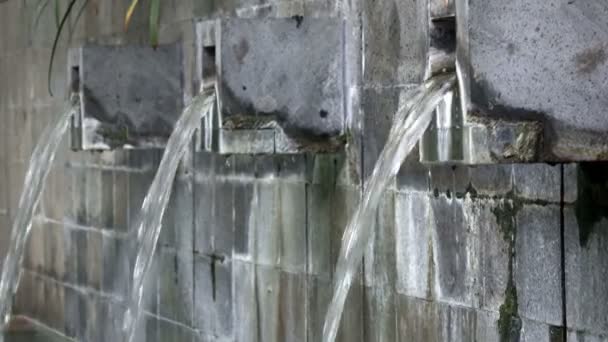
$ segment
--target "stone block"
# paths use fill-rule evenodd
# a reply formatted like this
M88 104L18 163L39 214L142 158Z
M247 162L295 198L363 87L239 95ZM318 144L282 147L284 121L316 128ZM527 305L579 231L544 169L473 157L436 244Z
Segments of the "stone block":
M270 340L295 342L300 341L306 341L307 337L306 324L307 313L306 306L301 304L306 302L307 294L307 276L301 273L297 274L286 272L281 272L279 279L279 286L275 295L276 300L278 304L278 311L277 315L274 319L276 323L275 330L276 338Z
M200 331L202 336L211 336L219 340L228 339L232 336L233 328L233 313L232 270L232 262L225 260L220 260L196 256L194 260L194 304L194 317L193 326Z
M134 232L137 228L137 224L141 214L142 205L151 185L155 175L155 171L147 171L145 172L131 172L129 175L129 203L128 208L129 226L129 232Z
M515 263L514 274L517 291L518 308L520 316L540 322L555 325L560 325L562 321L562 296L561 277L562 279L560 240L560 207L555 205L540 206L536 205L525 205L517 214L517 232L515 242Z
M560 202L561 172L561 165L551 166L547 164L520 164L513 166L513 177L514 187L516 195L522 198L533 200L537 200L553 202Z
M188 327L183 325L178 324L164 320L160 319L157 320L158 328L158 338L155 340L159 342L164 341L187 342L193 341L194 337L197 335L195 331ZM147 341L154 341L152 338L152 340L148 338Z
M129 219L128 215L129 213L129 175L127 172L119 171L113 171L113 179L114 189L113 198L113 221L112 226L116 231L123 232L128 231Z
M33 222L29 237L26 242L25 252L23 266L25 268L33 271L42 273L46 271L46 267L45 234L44 224L37 222Z
M66 233L62 224L47 223L42 227L44 240L43 239L45 257L43 269L44 269L46 274L59 281L66 281L69 277L67 268L66 247Z
M462 200L442 196L431 199L431 225L434 271L434 288L438 301L461 305L467 307L478 307L479 299L479 269L480 251L478 234L480 227L467 224Z
M351 287L345 303L340 325L336 339L337 342L363 342L365 338L365 334L364 329L365 325L364 306L365 308L364 295L365 290L362 285L361 281L357 281L357 277L351 286Z
M333 285L331 281L323 277L318 277L313 275L308 277L307 294L306 298L307 318L306 320L308 341L321 341L324 323L330 301L331 301L332 295Z
M429 228L431 223L431 208L428 195L416 193L397 193L395 200L395 249L397 268L396 290L401 294L412 297L423 298L430 298L432 293L433 275L433 249L431 239L431 233Z
M573 203L577 200L579 188L578 184L579 178L578 179L579 171L579 164L563 164L564 190L564 196L563 200L567 203Z
M371 342L384 342L397 341L397 310L395 304L397 294L391 286L381 285L366 288L365 293L364 300L366 308L364 311L364 322L365 326L364 331L365 335L363 340Z
M258 303L256 291L256 275L255 266L249 263L233 260L234 308L234 322L239 324L235 325L234 338L236 341L247 342L261 342L258 338L260 331L258 327L259 324L258 311L257 307ZM253 332L259 332L254 334Z
M433 191L435 195L442 194L449 198L453 197L462 198L469 189L470 179L470 169L465 166L433 165L429 167L430 183L430 187Z
M563 341L560 334L562 329L554 327L545 323L541 323L531 320L526 319L522 319L522 326L521 330L520 341L528 342L537 341Z
M330 247L331 257L330 264L332 268L332 274L334 274L335 269L340 253L342 246L342 240L345 230L356 210L361 196L359 189L354 187L342 186L337 186L334 193L331 221L332 226L330 238ZM361 269L358 269L357 276L361 275Z
M282 269L288 272L302 274L306 272L307 256L307 246L306 242L307 236L307 221L306 184L301 182L282 181L279 185L279 191L277 201L277 225L276 227L280 229L278 242L280 254L280 264ZM265 205L265 210L268 210L269 206Z
M470 184L472 188L476 193L490 196L503 195L512 190L513 184L513 169L519 167L519 165L514 166L509 164L504 165L500 164L495 165L479 165L470 168L471 177Z
M607 338L606 335L600 334L596 334L579 331L575 331L569 330L567 334L567 341L570 342L578 341L593 342L605 342Z
M172 192L163 220L161 234L159 238L159 244L173 248L183 253L191 253L194 246L193 240L194 228L193 187L191 178L186 176L181 177L177 176L172 186Z
M422 300L402 295L398 295L396 299L397 323L397 340L427 341L431 342L436 341L442 341L441 318L437 302Z
M512 232L509 232L509 228L516 219L513 213L508 211L513 207L509 200L481 200L466 200L464 206L467 226L478 227L479 241L479 260L480 272L478 276L480 303L481 309L490 311L497 314L506 299L506 293L510 279L513 275L510 270L509 266L512 261Z
M216 176L214 186L213 219L213 246L214 252L224 256L228 256L232 254L234 239L234 204L233 183L227 178L232 175L233 166L231 157L226 158L219 158L215 164L216 170Z
M377 2L366 2L361 7L364 37L363 61L363 80L365 84L385 86L420 82L424 75L426 49L424 43L428 24L427 5L426 1L404 2L396 0Z
M308 236L306 238L308 251L307 256L308 273L329 280L334 266L331 262L331 245L332 225L332 217L334 213L334 196L333 192L335 184L332 183L328 184L313 184L308 186L306 190L308 199L307 210L307 220L308 224L307 231Z
M395 234L396 230L395 192L391 191L386 191L380 202L376 215L370 243L364 255L364 281L366 286L384 288L388 291L394 292L397 275L396 252Z
M251 218L255 216L255 212L252 209L255 204L254 199L255 194L254 183L249 181L247 181L234 183L234 254L243 255L250 255L253 251L249 250L253 245L255 236L252 234L255 232L250 229L254 226L250 224Z
M135 254L133 249L134 241L127 239L119 238L108 236L103 236L103 244L102 248L103 262L102 292L109 294L118 298L126 298L130 293L130 289L132 273L132 269L135 259Z
M193 262L193 258L192 254L186 255L162 249L160 249L159 257L158 282L158 312L161 317L192 327L193 317L193 303L192 298L194 297Z
M567 320L569 328L581 332L574 335L583 336L590 335L591 340L593 335L608 335L608 310L604 304L608 301L608 283L605 279L608 275L608 252L605 247L608 242L608 221L602 220L591 227L586 227L578 221L573 208L567 207L565 211L566 284L566 298ZM592 229L585 243L581 239L581 234L586 229Z
M365 134L363 136L363 179L368 179L371 174L385 144L390 130L393 123L393 118L399 106L399 95L403 89L397 88L390 88L376 89L372 88L363 90L361 109L364 117L363 124Z
M67 286L64 291L64 303L63 303L65 318L65 326L59 331L63 331L67 336L72 337L76 337L78 333L80 325L80 320L84 318L80 313L80 298L81 294L74 288Z
M197 153L195 156L195 178L193 190L194 194L194 223L195 227L194 246L195 251L208 254L213 252L213 247L212 243L213 239L214 221L214 187L215 178L214 165L216 159L213 155L206 153Z

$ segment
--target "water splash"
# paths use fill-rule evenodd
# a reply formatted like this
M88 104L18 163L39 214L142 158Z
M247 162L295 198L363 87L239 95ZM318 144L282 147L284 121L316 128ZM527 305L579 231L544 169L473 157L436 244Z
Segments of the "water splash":
M455 78L452 74L434 77L413 91L404 105L397 112L385 146L380 155L371 176L366 185L362 200L347 227L343 237L342 244L335 275L334 295L327 312L323 331L323 342L333 342L337 334L345 301L354 276L371 236L376 210L382 195L388 185L398 172L404 160L422 136L432 119L432 114L445 95L452 89L455 83Z
M40 137L31 157L17 211L12 227L8 252L3 263L2 276L0 280L0 315L2 319L0 325L3 329L10 318L10 311L12 304L12 299L19 283L21 267L26 244L32 225L32 219L50 170L63 137L68 129L71 117L77 110L76 106L68 106L63 112L54 125L47 127Z
M143 203L137 227L137 254L133 276L133 287L123 326L124 331L128 341L134 341L136 330L141 313L144 295L144 289L158 241L162 225L162 219L170 197L173 183L179 163L186 152L196 129L200 126L201 118L211 112L215 103L214 89L205 91L194 98L192 102L184 111L180 119L176 122L174 130L167 143L164 154L155 177Z

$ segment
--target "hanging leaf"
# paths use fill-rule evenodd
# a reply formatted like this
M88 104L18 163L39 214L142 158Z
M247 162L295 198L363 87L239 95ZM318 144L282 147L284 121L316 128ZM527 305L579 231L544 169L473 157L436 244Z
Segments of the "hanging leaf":
M160 8L160 0L151 0L150 7L150 29L149 27L150 35L150 42L155 49L158 45L159 37L159 30Z
M132 1L129 7L125 16L124 30L127 31L129 25L131 20L134 13L134 11L138 3L138 0L132 0Z
M52 76L52 72L53 64L58 44L62 31L69 16L72 11L75 4L78 0L71 0L58 26L53 45L51 52L50 63L49 61L48 78L48 89L51 96L53 95L51 87ZM60 0L55 0L58 1Z
M55 11L55 20L56 28L59 28L61 17L61 9L60 0L55 0L54 13Z

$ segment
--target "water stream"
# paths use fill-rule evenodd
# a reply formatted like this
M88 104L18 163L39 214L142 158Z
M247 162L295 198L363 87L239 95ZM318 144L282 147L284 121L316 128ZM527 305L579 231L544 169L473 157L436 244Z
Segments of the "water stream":
M50 124L41 135L31 157L17 211L13 222L7 254L4 260L0 282L0 324L2 331L9 320L13 297L16 291L19 281L24 251L32 225L32 219L46 181L62 139L68 129L71 117L77 110L75 106L68 106L55 122L54 126Z
M172 187L179 163L186 152L196 130L200 127L201 119L212 111L215 101L214 90L208 90L195 97L192 102L185 110L175 125L174 130L168 141L157 172L150 188L144 200L137 225L137 253L133 276L133 285L123 326L124 331L128 341L134 340L142 308L145 287L161 230L163 216L171 195Z
M337 334L346 298L356 271L361 262L366 248L372 235L372 231L377 208L384 191L397 174L404 160L420 139L432 120L434 111L444 97L453 87L455 83L455 76L447 75L434 77L413 91L406 102L396 113L386 144L379 157L372 174L366 184L362 199L355 213L351 219L345 231L335 274L334 294L327 313L323 330L323 342L333 342Z

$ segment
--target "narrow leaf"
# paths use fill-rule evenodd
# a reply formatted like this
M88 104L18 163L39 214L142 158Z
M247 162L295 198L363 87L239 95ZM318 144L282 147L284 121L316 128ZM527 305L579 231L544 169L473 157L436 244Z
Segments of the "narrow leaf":
M158 45L159 37L159 30L160 8L160 0L151 0L150 9L150 42L155 49Z
M128 9L125 17L124 30L127 31L128 27L133 15L135 9L138 3L138 0L132 0L132 1Z
M60 22L56 33L52 49L51 54L49 65L48 76L48 87L49 93L52 97L51 81L53 64L60 37L64 26L69 16L72 11L75 4L78 0L71 0L66 10L63 15L63 17Z
M57 28L59 28L61 16L61 11L60 0L55 0L54 13L55 11L55 23Z

